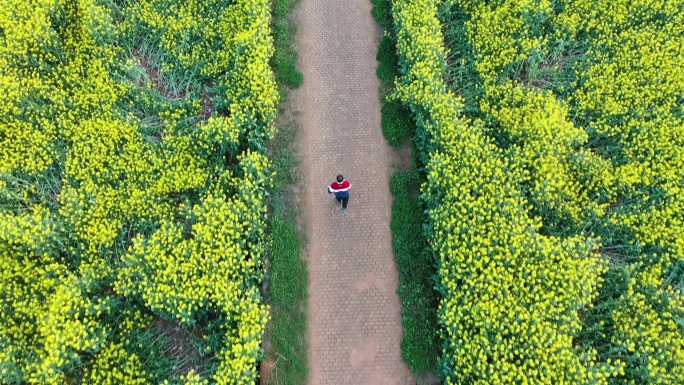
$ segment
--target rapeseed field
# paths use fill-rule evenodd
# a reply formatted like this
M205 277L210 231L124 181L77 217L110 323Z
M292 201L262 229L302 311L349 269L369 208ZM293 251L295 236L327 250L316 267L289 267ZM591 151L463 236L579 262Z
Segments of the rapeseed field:
M273 182L265 144L272 134L278 93L269 64L273 51L269 26L270 4L266 0L202 1L149 0L4 0L0 12L0 383L7 384L207 384L254 384L262 351L260 346L268 314L260 293L265 236L266 190Z
M441 349L438 373L446 384L681 384L684 378L684 173L684 126L682 104L684 92L684 3L680 1L565 1L395 0L393 6L394 28L402 73L394 96L411 109L419 127L414 138L422 164L421 198L427 213L426 235L437 265L440 302L438 312Z

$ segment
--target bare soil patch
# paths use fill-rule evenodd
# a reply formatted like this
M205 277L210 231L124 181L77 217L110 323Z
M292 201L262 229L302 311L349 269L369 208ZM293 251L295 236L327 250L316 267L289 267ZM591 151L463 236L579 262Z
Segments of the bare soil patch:
M202 374L204 369L199 363L206 362L206 358L199 349L196 341L201 339L202 335L200 329L192 329L189 331L182 327L176 322L164 320L160 317L156 317L152 323L151 328L158 330L161 334L165 336L167 341L166 346L166 354L177 360L180 364L175 370L175 374L179 377L188 373L192 370L197 374Z

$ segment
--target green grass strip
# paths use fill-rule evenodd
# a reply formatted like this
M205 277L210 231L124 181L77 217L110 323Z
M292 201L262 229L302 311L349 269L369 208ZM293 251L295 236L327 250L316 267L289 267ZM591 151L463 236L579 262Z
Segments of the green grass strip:
M301 250L300 236L294 224L297 213L286 202L292 186L297 180L295 173L298 163L292 146L296 140L298 126L291 122L279 127L275 136L270 143L272 163L277 176L272 192L270 230L271 239L270 243L269 296L269 303L271 307L271 320L268 330L272 347L267 353L274 363L268 383L280 385L300 385L306 383L308 375L308 361L306 335L307 323L306 307L307 303L308 273L305 262L300 258ZM273 13L272 26L275 50L271 63L281 96L282 103L286 100L288 88L299 88L303 82L303 74L297 70L298 55L293 43L297 28L291 13L300 0L273 0Z
M308 372L308 362L306 337L307 319L306 314L308 279L306 264L300 257L302 247L299 233L294 224L297 216L296 209L286 202L297 179L297 175L293 170L297 170L298 162L291 147L296 139L298 128L294 123L280 127L270 144L273 168L277 176L272 190L270 230L270 260L268 293L271 310L271 320L268 330L272 348L266 353L274 364L268 383L282 385L297 385L306 383Z
M381 126L383 134L388 144L394 148L398 148L405 144L407 140L411 138L415 131L415 125L408 109L400 102L388 99L388 95L391 95L394 89L394 80L400 76L399 65L399 58L396 52L396 41L392 32L391 5L390 0L372 0L374 5L371 13L378 24L383 28L384 32L378 48L376 59L378 63L376 74L381 84L380 90L382 101L382 117Z
M417 192L419 188L418 178L414 172L406 170L397 172L393 175L390 184L390 189L395 198L392 208L391 230L393 235L393 248L399 273L399 285L398 292L402 305L402 322L404 333L401 345L403 358L413 373L435 372L438 352L437 339L437 313L438 299L432 280L436 273L435 261L427 245L423 232L424 213L417 198Z
M290 16L293 9L298 4L299 0L273 0L273 13L272 30L274 39L275 53L272 59L271 65L274 71L276 80L280 87L281 94L285 93L284 86L295 88L301 87L303 81L303 74L297 70L298 53L296 51L293 43L295 34L297 33L297 27L294 20Z
M272 325L270 335L275 363L275 368L271 375L271 383L282 385L298 385L306 383L307 373L307 347L305 336L307 321L305 304L307 299L308 275L305 262L300 259L301 246L297 230L289 221L274 217L271 223L271 234L272 238L271 253L270 283L269 288L271 297Z

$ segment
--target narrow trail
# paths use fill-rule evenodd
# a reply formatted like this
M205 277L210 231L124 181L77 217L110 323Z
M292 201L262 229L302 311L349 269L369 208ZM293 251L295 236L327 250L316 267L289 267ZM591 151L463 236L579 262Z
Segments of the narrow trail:
M305 82L297 97L302 116L302 157L306 187L304 193L304 213L307 229L307 256L310 279L308 310L309 385L400 385L416 384L401 357L400 344L402 333L399 298L396 293L398 276L393 257L390 232L391 198L388 185L391 168L391 153L382 136L380 125L379 83L375 75L377 44L379 31L370 14L371 4L369 0L302 0L297 48L300 54L300 68L304 74ZM349 215L345 216L325 190L339 172L352 183Z

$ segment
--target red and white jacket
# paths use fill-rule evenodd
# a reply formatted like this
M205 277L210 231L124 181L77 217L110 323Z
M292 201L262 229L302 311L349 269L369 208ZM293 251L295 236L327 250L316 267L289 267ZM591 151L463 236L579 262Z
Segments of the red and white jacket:
M334 193L337 198L345 198L349 197L349 191L351 187L351 183L345 179L341 182L336 181L331 184L328 189L329 193Z

